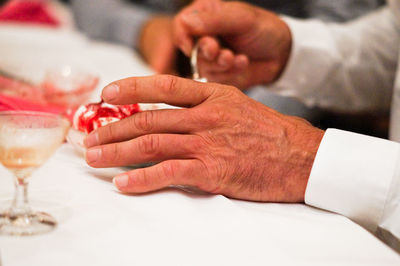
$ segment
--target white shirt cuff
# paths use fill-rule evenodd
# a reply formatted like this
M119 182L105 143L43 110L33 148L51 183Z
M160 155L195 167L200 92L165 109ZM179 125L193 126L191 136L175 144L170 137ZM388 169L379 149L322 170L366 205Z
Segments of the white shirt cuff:
M400 144L382 139L334 129L328 129L325 134L321 143L314 162L308 183L305 196L305 202L309 205L341 214L349 218L374 233L381 220L392 179L396 173L396 166L400 153Z
M332 64L335 60L332 59L334 48L331 34L328 29L325 23L317 20L304 20L285 17L281 17L288 25L291 31L292 37L292 47L290 56L287 64L280 78L269 87L274 91L285 96L290 96L300 98L307 106L314 106L317 100L318 88L329 73Z

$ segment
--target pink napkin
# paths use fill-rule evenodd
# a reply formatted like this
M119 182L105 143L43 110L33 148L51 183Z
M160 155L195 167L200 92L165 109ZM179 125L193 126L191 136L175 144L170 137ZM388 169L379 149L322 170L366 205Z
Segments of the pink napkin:
M54 27L59 27L60 23L51 13L48 7L47 1L41 0L11 0L3 6L0 10L0 22L12 22L29 23L42 24Z
M26 111L36 111L52 113L59 114L64 112L66 108L63 108L56 106L40 104L31 102L25 99L20 98L7 95L3 94L0 94L0 111L13 111L17 110Z
M0 75L0 111L22 110L23 111L36 111L52 113L61 114L61 113L66 114L66 108L49 104L47 104L43 97L41 90L36 86L13 80L6 77Z
M40 88L32 84L29 84L11 79L0 75L0 93L6 95L14 97L16 97L28 100L31 102L42 104L46 102L44 98L43 94Z

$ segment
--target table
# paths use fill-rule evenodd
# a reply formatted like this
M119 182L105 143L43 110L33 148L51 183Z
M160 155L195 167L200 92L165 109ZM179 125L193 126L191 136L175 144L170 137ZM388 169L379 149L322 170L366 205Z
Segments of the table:
M199 195L171 188L157 192L134 196L123 195L116 191L111 182L112 176L125 170L121 168L101 169L91 169L69 144L64 144L57 152L31 179L30 196L33 207L53 213L60 225L53 232L39 236L25 237L0 236L0 254L3 266L52 265L62 266L79 265L283 265L400 265L400 256L362 228L344 217L300 204L280 204L258 203L234 200L218 195ZM39 79L45 66L49 67L55 63L69 61L98 73L102 78L101 87L113 80L132 75L146 75L152 73L129 49L109 44L91 42L75 32L60 32L48 29L24 28L3 25L0 29L0 50L6 56L1 58L0 65L4 64L16 71L24 71L34 79ZM0 166L0 199L9 199L13 192L12 177ZM7 200L2 200L0 208L8 206ZM31 62L27 66L21 62ZM43 66L34 68L34 64Z

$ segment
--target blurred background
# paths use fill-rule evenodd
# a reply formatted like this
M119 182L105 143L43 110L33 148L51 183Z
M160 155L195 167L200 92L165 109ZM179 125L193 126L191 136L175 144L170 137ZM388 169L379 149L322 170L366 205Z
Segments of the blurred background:
M190 76L189 60L174 46L172 41L171 22L174 14L192 2L188 0L133 0L129 1L119 0L67 0L57 1L35 0L0 0L0 34L2 26L18 25L51 27L55 29L72 32L86 36L91 40L101 43L112 43L134 51L135 60L142 62L149 67L150 71L138 71L142 73L170 73L186 77ZM267 87L262 86L249 89L245 93L249 96L285 114L300 116L308 120L320 128L334 127L386 138L388 133L388 113L366 113L344 114L329 110L324 110L314 107L308 107L295 99L285 97L269 92ZM286 16L321 19L327 22L339 22L343 23L363 15L384 5L385 0L254 0L246 2L266 8ZM64 44L57 46L58 51L47 57L49 61L56 61L57 54L64 51L67 55L70 47L76 45L77 36L65 38ZM125 67L126 71L122 70L124 64L118 64L119 60L114 60L115 67L120 71L111 70L112 66L108 66L108 78L115 78L125 74L128 75L133 68ZM17 75L29 77L29 72L38 70L18 66L13 68L8 64L0 62L0 67L6 68ZM101 57L89 61L72 56L75 52L68 57L96 71L96 65L100 65ZM24 54L29 57L29 53L35 53L35 44L38 51L44 48L33 42L23 44ZM12 45L0 47L0 52L15 51L15 41ZM11 38L12 34L8 30L6 34L0 35L0 39ZM48 48L58 41L50 38L46 42ZM15 52L15 56L21 56L21 52ZM74 39L74 42L68 43L68 39ZM16 33L20 28L13 28ZM97 73L102 79L102 73ZM34 30L31 35L36 36ZM66 61L60 57L59 61ZM115 75L109 73L115 71Z

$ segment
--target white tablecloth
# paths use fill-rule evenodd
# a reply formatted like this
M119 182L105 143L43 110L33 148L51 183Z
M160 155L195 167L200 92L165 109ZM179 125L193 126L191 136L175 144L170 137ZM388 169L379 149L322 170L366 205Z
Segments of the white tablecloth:
M111 182L111 178L124 169L91 169L69 144L64 144L52 158L33 176L30 187L30 196L33 207L52 213L60 223L53 232L39 236L25 237L0 236L0 256L3 266L18 266L39 265L43 266L98 265L301 265L400 265L400 256L362 228L341 216L302 205L257 203L234 200L221 196L191 194L173 188L143 195L130 196L117 193ZM60 62L67 62L82 66L99 74L102 79L101 85L126 76L151 74L150 70L141 63L139 59L126 48L106 44L92 43L76 33L37 29L26 29L10 26L0 28L0 66L7 66L15 71L23 71L33 79L39 79L44 68ZM8 206L13 193L13 183L11 175L0 166L0 209ZM42 66L34 68L35 64Z

